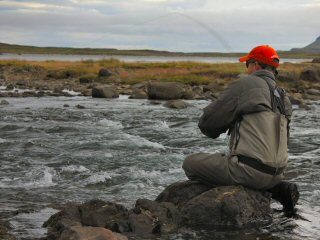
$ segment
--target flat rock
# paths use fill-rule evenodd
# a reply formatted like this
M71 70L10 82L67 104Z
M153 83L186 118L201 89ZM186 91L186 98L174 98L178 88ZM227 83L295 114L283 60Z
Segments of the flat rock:
M75 226L64 231L59 239L60 240L128 240L128 238L127 237L117 233L113 233L113 232L105 228L97 227L87 227Z
M164 105L166 107L176 109L181 109L186 108L192 105L190 105L190 104L182 100L171 100L167 101Z
M119 96L118 92L113 88L115 87L109 86L97 86L92 88L92 97L99 98L118 98Z

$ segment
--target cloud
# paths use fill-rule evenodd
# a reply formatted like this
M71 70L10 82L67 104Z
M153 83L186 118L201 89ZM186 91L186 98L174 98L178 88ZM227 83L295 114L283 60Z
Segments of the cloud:
M266 1L246 0L217 0L213 1L205 0L137 0L133 1L117 0L92 0L77 0L11 1L0 1L0 42L45 46L96 47L104 47L125 49L128 47L136 49L146 48L175 51L229 51L228 44L232 51L247 51L255 45L268 43L278 49L289 49L293 47L302 47L313 41L319 34L320 24L318 20L320 11L319 0L288 0L280 1L272 0Z

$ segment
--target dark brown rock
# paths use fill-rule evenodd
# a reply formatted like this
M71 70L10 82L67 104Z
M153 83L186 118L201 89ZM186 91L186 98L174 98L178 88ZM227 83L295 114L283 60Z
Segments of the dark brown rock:
M111 71L105 68L102 68L99 70L98 77L103 77L107 78L112 76L113 75L114 75Z
M173 82L158 82L150 81L147 86L149 100L150 99L167 100L180 99L182 98L184 91L184 85L179 83Z
M147 99L148 97L147 93L144 90L140 89L133 89L132 92L131 96L128 98L133 99Z
M312 61L312 63L320 63L320 58L314 58Z
M262 194L262 192L248 189L241 186L223 186L221 187L217 187L203 193L193 198L184 205L181 210L181 225L195 227L200 225L205 226L230 226L241 227L258 223L265 220L270 220L270 204L271 194Z
M313 82L320 82L320 67L315 65L314 66L310 66L302 70L300 77L303 80Z
M93 200L84 204L79 208L81 215L81 221L84 226L104 227L116 232L126 232L130 231L129 226L127 222L128 216L128 210L123 206L119 204L109 202L105 202L101 200Z
M99 86L92 88L92 97L101 98L118 98L119 96L119 95L114 88L115 87L109 86Z
M176 109L181 109L189 107L187 106L191 106L190 104L182 100L171 100L167 101L164 105L166 107Z
M206 185L200 183L196 181L192 181L188 180L189 181L186 181L174 183L165 188L158 196L155 200L155 201L160 202L170 202L180 207L193 198L212 188Z

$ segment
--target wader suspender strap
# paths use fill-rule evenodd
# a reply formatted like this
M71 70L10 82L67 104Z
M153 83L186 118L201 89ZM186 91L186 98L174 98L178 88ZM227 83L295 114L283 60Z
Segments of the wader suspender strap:
M271 103L272 111L275 112L276 112L277 107L278 108L281 114L286 116L287 119L286 109L285 111L284 96L284 91L283 89L278 87L274 87L265 79L263 79L267 84L269 87L270 91Z

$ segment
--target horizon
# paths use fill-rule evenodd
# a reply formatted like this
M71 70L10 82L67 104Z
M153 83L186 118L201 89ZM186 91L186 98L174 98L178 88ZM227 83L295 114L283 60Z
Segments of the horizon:
M268 44L280 51L287 51L291 49L304 47L313 42L320 36L320 23L317 16L320 11L320 0L285 0L281 2L274 0L266 1L244 0L229 0L227 5L223 0L212 1L206 0L137 0L133 1L117 0L79 0L57 1L47 0L43 1L35 0L1 0L0 5L0 42L19 45L43 47L90 48L128 50L147 50L192 53L196 52L223 53L249 52L254 46Z

